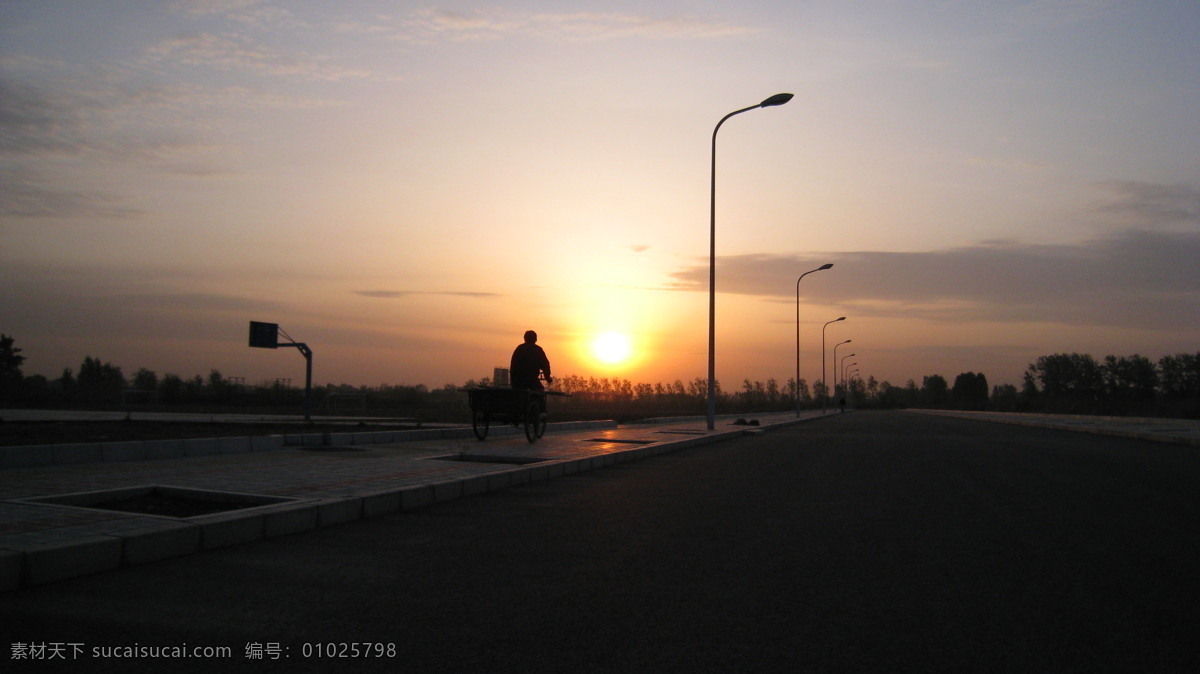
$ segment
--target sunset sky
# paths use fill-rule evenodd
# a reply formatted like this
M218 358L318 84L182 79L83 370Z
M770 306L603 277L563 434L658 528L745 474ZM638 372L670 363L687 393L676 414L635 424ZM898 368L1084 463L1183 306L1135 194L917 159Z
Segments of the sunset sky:
M982 371L991 384L1014 383L1037 356L1061 352L1150 356L1200 351L1200 4L1194 0L778 1L463 2L208 0L5 0L0 8L0 325L27 357L23 372L56 378L91 354L132 374L140 367L189 377L214 370L249 382L305 376L297 350L248 348L248 322L274 322L313 350L316 383L457 385L505 365L525 329L536 329L557 373L663 383L706 375L710 141L714 125L726 114L783 91L796 94L791 103L737 115L720 128L717 157L717 378L728 391L747 379L786 381L795 370L796 278L826 262L835 265L801 282L801 377L820 379L821 329L828 320L827 349L846 339L862 374L897 385L927 375ZM605 363L590 345L609 331L628 336L630 357Z

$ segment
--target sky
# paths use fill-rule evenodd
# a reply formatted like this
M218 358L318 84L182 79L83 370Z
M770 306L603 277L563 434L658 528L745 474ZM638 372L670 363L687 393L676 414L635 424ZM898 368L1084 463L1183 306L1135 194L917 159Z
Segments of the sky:
M214 370L250 383L305 377L298 349L249 349L249 321L278 323L289 339L312 348L315 384L444 386L487 377L504 366L525 329L536 329L556 374L667 383L707 375L710 193L713 130L723 116L783 92L796 95L787 105L751 109L722 123L716 143L716 375L725 390L796 373L811 383L837 361L893 386L934 374L984 373L990 384L1015 383L1038 356L1067 352L1159 357L1200 350L1200 7L1194 0L864 0L552 2L547 0L468 2L209 0L3 0L0 10L0 326L26 357L22 371L54 378L91 356L118 366L130 377L140 368L189 377ZM608 362L592 346L607 332L626 336L629 356Z

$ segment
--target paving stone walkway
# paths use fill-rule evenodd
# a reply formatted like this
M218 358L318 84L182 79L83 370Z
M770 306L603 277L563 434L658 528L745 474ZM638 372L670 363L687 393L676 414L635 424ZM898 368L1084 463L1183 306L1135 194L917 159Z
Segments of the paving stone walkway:
M732 418L720 418L716 430L708 431L702 418L623 426L608 422L552 424L545 437L533 444L509 428L493 428L487 441L476 441L468 429L375 433L351 433L264 442L205 443L203 452L189 454L162 450L148 442L149 451L121 451L93 446L8 448L0 475L0 591L46 582L377 516L457 498L628 461L821 416L819 412L757 416L758 426L735 425ZM145 514L110 509L111 502L130 497L175 497L230 504L223 512L186 517Z

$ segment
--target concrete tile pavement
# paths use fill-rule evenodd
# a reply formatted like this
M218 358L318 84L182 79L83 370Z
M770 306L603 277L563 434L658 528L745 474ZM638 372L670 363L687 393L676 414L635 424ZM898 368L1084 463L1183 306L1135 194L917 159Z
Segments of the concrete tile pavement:
M734 425L735 417L720 417L716 430L707 432L703 417L619 426L611 422L552 424L545 437L532 445L515 429L493 427L487 441L477 442L467 429L330 434L313 437L258 439L220 444L206 443L200 451L177 451L176 443L113 451L111 446L25 447L0 458L0 592L231 545L393 513L482 492L553 478L820 417L818 412L753 415L759 426ZM110 509L116 500L149 495L224 502L232 509L186 517L144 514Z

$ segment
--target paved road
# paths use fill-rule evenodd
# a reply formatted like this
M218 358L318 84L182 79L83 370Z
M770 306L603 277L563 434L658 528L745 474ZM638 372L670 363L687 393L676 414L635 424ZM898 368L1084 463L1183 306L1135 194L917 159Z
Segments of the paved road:
M0 603L5 649L17 642L76 642L91 668L127 672L163 661L94 660L92 648L124 645L226 646L244 671L266 671L271 663L246 660L246 644L277 645L290 669L329 669L329 660L303 656L306 642L396 643L395 658L354 662L356 668L407 671L1193 671L1200 662L1200 454L1187 447L897 412L843 414L805 425L450 502L421 510L10 593ZM174 671L211 671L229 664L210 659L170 663Z

